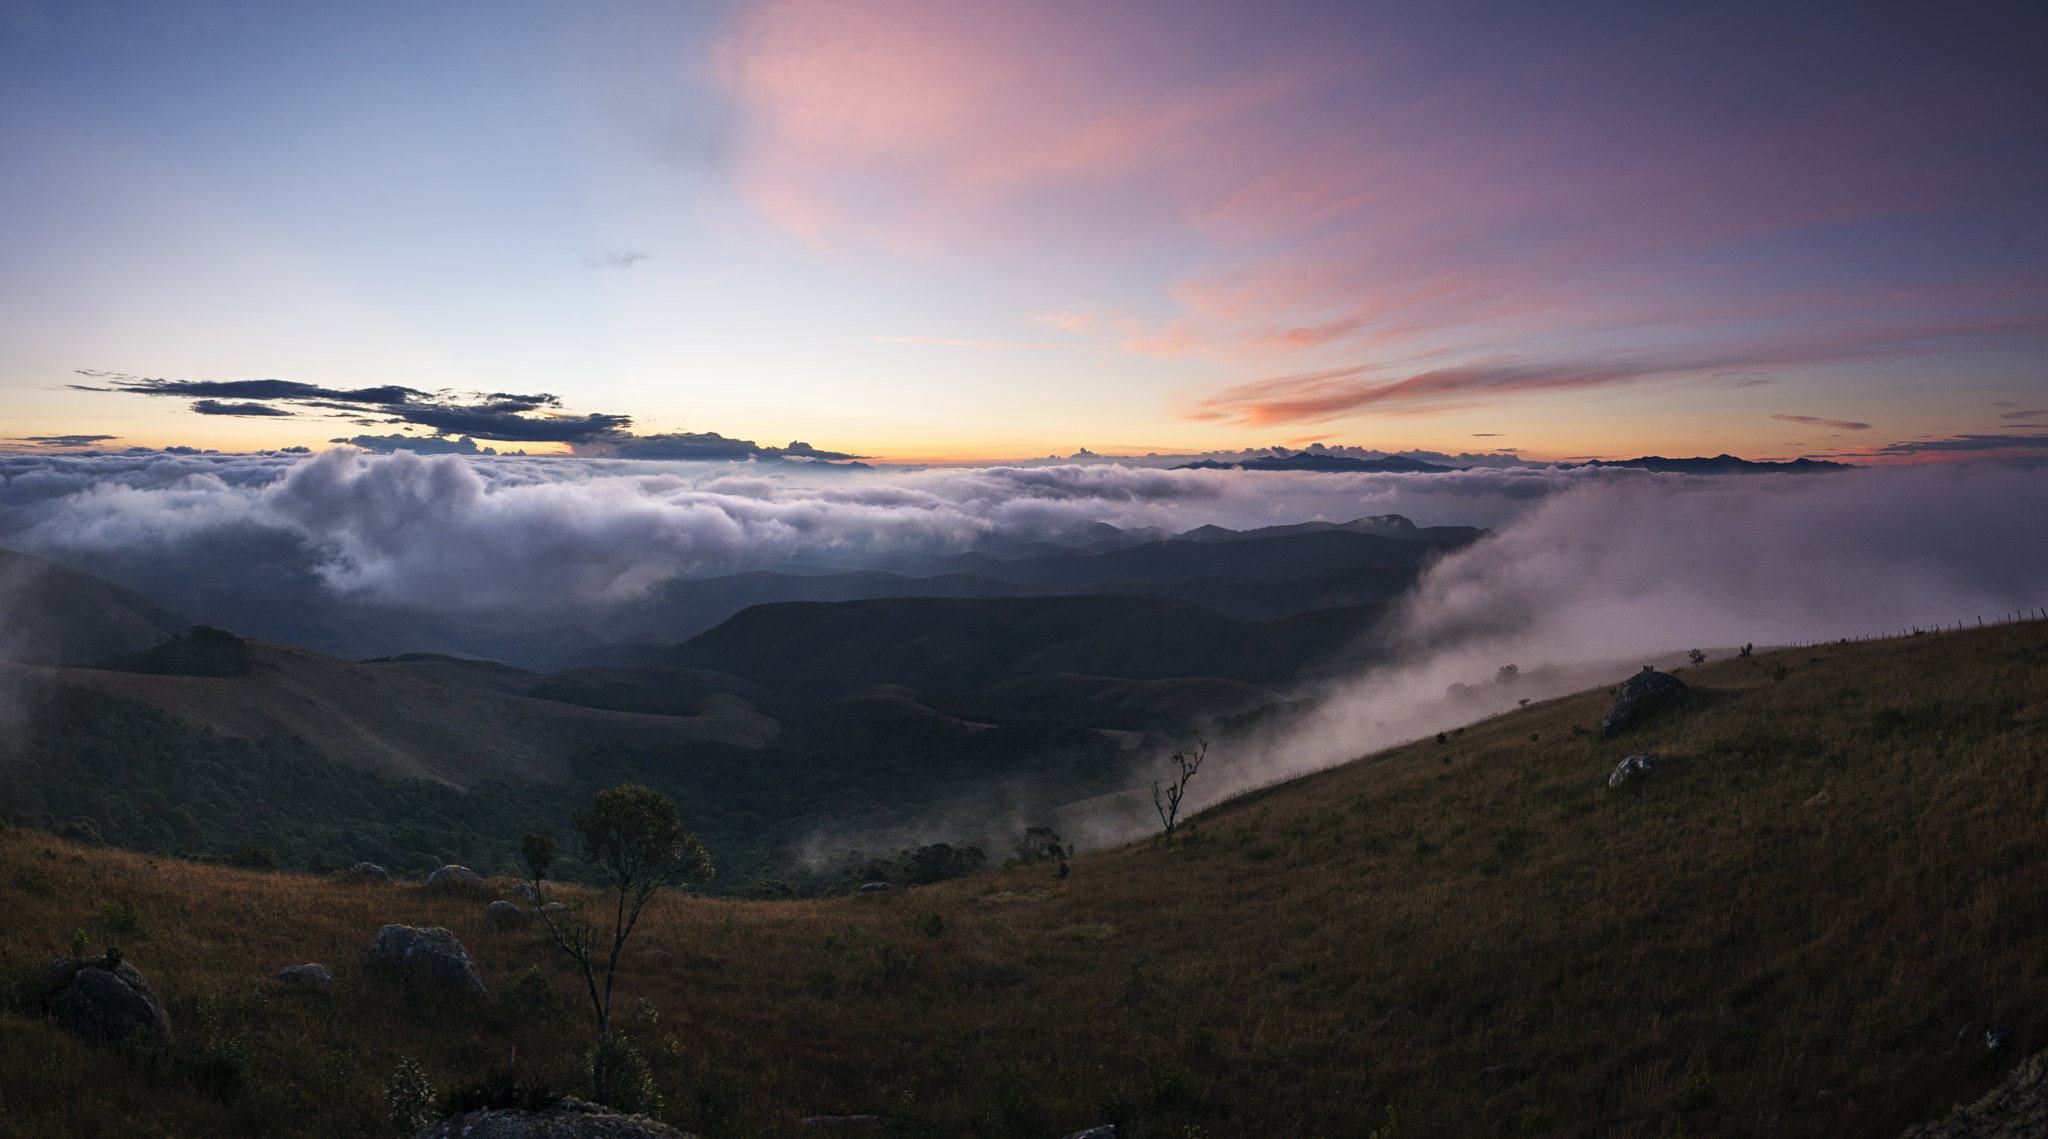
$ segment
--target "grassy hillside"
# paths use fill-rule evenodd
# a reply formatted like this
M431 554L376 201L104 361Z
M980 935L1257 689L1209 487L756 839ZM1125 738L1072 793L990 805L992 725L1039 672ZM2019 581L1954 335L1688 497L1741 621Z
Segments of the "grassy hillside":
M399 664L353 663L291 646L249 640L253 666L248 676L158 675L90 668L39 668L0 661L0 686L71 686L149 705L188 723L247 740L290 739L333 762L390 775L464 787L484 780L563 779L573 753L598 741L650 747L710 742L757 747L777 734L773 720L738 707L702 716L656 716L596 709L447 683L443 677ZM0 761L10 748L0 739Z
M0 658L52 664L103 659L113 654L143 651L188 628L192 622L135 593L79 571L26 554L0 549Z
M1885 1135L1976 1097L2003 1074L1965 1023L2012 1025L2015 1057L2048 1043L2048 786L2037 753L2048 702L2048 626L2040 623L1758 655L1684 670L1693 699L1622 740L1595 739L1606 690L1553 701L1242 798L1203 814L1185 840L1086 855L1063 881L1042 864L878 896L769 904L663 897L629 952L621 999L678 1123L710 1136L799 1135L804 1114L879 1112L901 1136L1053 1136L1114 1119L1135 1136ZM481 921L485 896L367 887L158 861L15 831L0 835L0 978L0 1135L377 1135L381 1084L399 1055L413 1056L443 1088L500 1067L514 1049L530 1069L570 1086L590 1025L558 957L534 932L495 933ZM178 1040L156 1058L85 1044L26 1008L26 983L75 933L122 946L168 1001ZM476 953L498 996L475 1008L434 1006L366 985L354 964L381 924L445 924ZM336 967L340 983L327 996L277 991L259 979L276 967L315 959ZM1623 755L1647 749L1672 762L1614 791L1605 776ZM559 1012L509 996L530 966L568 1003Z

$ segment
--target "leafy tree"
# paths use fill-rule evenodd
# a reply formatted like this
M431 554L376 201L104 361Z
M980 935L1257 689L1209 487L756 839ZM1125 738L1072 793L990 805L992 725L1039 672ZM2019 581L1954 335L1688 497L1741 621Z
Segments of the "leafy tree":
M1036 826L1027 828L1023 838L1015 846L1016 857L1019 862L1030 863L1064 860L1067 853L1060 835L1051 827Z
M533 891L533 899L537 904L540 899L540 884L557 855L557 846L551 835L527 832L522 834L520 849L522 859L529 872L529 878Z
M605 1103L615 1075L631 1078L631 1064L605 1062L617 1054L617 1048L606 1043L611 1034L611 1009L617 966L622 951L650 897L663 888L709 879L714 871L709 858L696 837L683 829L675 802L661 792L628 783L597 793L589 811L575 817L587 862L601 873L611 894L613 913L609 937L585 919L558 923L552 914L542 913L554 942L577 963L584 977L598 1023L599 1047L592 1053L594 1096ZM552 856L552 844L527 841L541 836L525 836L521 852L527 856L530 870L545 870L543 855ZM536 894L542 875L535 873Z

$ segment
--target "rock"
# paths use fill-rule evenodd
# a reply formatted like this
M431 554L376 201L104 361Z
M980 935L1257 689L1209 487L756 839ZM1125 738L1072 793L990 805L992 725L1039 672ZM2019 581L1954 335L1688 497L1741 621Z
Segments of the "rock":
M864 883L858 888L858 892L863 894L887 891L892 889L891 883L884 881Z
M448 864L430 873L427 880L430 885L441 885L488 888L489 883L483 876L464 866Z
M530 902L539 902L539 892L532 883L519 883L512 888L511 893Z
M556 902L550 902L539 907L538 912L551 918L563 918L573 914L572 908L564 903Z
M388 884L393 881L392 876L382 866L367 862L360 862L340 872L336 875L345 879L364 882L380 882Z
M310 963L283 968L270 975L270 979L289 985L317 988L325 988L332 985L334 979L331 969L321 964Z
M2005 1059L2009 1050L2012 1026L1986 1029L1985 1037L1986 1046L1992 1060L1997 1061Z
M1684 682L1668 674L1651 670L1645 670L1631 677L1623 686L1616 701L1604 718L1600 734L1602 738L1609 738L1641 723L1661 708L1683 697L1688 690Z
M1116 1139L1116 1129L1114 1125L1103 1125L1068 1135L1065 1139Z
M1639 772L1648 773L1658 766L1661 762L1658 756L1652 753L1636 753L1622 760L1610 775L1608 782L1610 788L1618 787L1633 774Z
M525 925L530 916L516 904L505 901L492 901L487 908L487 918L500 930L516 929Z
M689 1134L641 1115L628 1115L573 1097L567 1097L546 1110L502 1109L469 1112L434 1123L416 1133L414 1139L599 1139L693 1139Z
M365 968L395 973L469 995L483 996L488 992L485 982L466 949L448 930L438 927L420 928L394 924L384 926L363 959Z
M2003 1082L1970 1105L1957 1105L1947 1118L1908 1130L1901 1139L2011 1139L2048 1134L2048 1052L2036 1052L2019 1063Z
M43 979L50 1011L87 1037L156 1047L169 1044L171 1035L170 1024L163 1006L139 972L121 960L118 950L110 950L106 958L78 960L57 957L45 971Z
M837 1133L879 1132L884 1124L880 1116L864 1115L822 1115L802 1118L803 1125Z

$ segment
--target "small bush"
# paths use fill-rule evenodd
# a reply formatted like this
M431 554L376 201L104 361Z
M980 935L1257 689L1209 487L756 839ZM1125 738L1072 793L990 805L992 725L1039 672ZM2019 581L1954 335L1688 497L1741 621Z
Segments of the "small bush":
M523 1079L514 1069L504 1069L467 1088L451 1092L442 1103L441 1116L447 1118L476 1111L517 1109L535 1111L543 1111L555 1106L564 1098L564 1094L549 1088L539 1080Z
M132 937L139 932L139 918L133 902L125 899L117 902L109 902L102 905L96 915L99 924L110 934L123 937Z
M400 1056L385 1087L388 1119L393 1129L403 1135L411 1135L433 1120L437 1093L424 1070L409 1057Z
M624 1034L614 1031L604 1035L585 1057L596 1102L628 1114L653 1114L660 1111L664 1103L647 1060Z
M940 913L932 912L922 916L917 923L917 930L928 938L939 938L944 935L946 927L945 921Z
M514 985L507 991L503 999L505 1004L516 1012L527 1018L535 1018L553 1014L558 1008L557 998L546 978L537 966L530 966Z
M241 869L275 873L280 867L275 852L251 841L243 841L226 858L227 865Z

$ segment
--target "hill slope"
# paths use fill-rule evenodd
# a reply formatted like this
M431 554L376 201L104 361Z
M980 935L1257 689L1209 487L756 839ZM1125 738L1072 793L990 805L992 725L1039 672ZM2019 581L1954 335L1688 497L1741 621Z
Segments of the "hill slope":
M1354 1135L1389 1124L1399 1136L1890 1135L1982 1093L2004 1074L1964 1025L2011 1025L2013 1056L2048 1043L2048 781L2041 778L2040 734L2048 709L2048 625L2036 624L1786 651L1683 670L1692 699L1614 742L1588 735L1612 699L1604 689L1552 701L1237 799L1201 815L1181 840L1082 856L1064 880L1041 864L891 894L768 904L660 897L629 947L620 993L628 1030L652 1058L669 1119L706 1135L812 1135L802 1116L878 1112L898 1134L1047 1138L1113 1120L1127 1138ZM591 1021L560 955L535 931L493 932L477 896L246 873L94 850L16 831L0 836L0 910L9 916L0 968L15 995L0 1012L0 1097L20 1134L366 1134L381 1127L381 1087L400 1054L417 1059L442 1088L482 1077L515 1047L528 1072L574 1088ZM87 1044L35 1014L20 994L75 930L120 943L167 1000L179 1037L159 1063ZM355 965L380 924L444 924L470 947L500 998L478 1008L444 1008L370 986ZM264 989L259 977L306 959L335 965L339 981L325 996ZM1635 750L1670 762L1611 791L1607 772ZM532 967L567 1008L508 996Z
M143 651L190 627L193 623L140 595L79 571L15 551L0 550L0 659L45 664L98 661L114 655Z
M568 756L594 743L612 741L640 747L707 742L759 747L779 731L774 721L735 701L698 716L653 715L597 709L448 683L426 670L346 661L290 646L253 642L254 670L250 676L229 678L155 675L77 668L40 669L0 663L0 683L69 685L145 703L179 719L234 738L297 740L332 762L462 787L484 780L566 779ZM529 687L541 677L527 673Z
M905 598L836 603L793 602L756 606L668 652L670 664L732 673L777 692L811 700L828 699L875 684L897 684L938 692L971 692L1027 675L1070 673L1136 679L1211 677L1253 684L1285 682L1306 667L1358 650L1383 613L1379 606L1309 612L1267 622L1241 622L1183 602L1143 594L989 599Z

